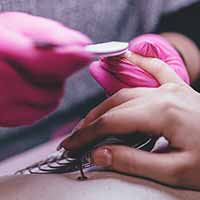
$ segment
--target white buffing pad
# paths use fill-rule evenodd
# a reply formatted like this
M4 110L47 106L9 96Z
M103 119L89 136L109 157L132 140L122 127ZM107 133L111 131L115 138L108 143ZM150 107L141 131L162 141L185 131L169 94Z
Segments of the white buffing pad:
M125 53L128 49L128 43L124 42L119 42L114 41L110 42L95 44L88 45L85 47L86 51L87 51L94 54L98 56L108 57L120 55Z

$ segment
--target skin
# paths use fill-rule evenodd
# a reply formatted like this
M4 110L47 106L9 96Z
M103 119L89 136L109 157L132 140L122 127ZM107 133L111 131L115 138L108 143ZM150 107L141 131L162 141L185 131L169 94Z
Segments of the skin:
M180 79L173 70L168 67L165 63L158 59L152 58L145 58L134 54L126 58L136 64L150 73L159 81L161 86L157 88L145 88L123 89L106 100L91 111L76 129L71 137L65 139L60 145L68 149L76 150L97 138L111 134L128 133L138 131L157 136L163 136L169 141L170 147L170 151L162 154L146 152L123 146L106 146L96 149L93 153L93 162L97 165L103 166L119 172L124 172L132 175L143 176L157 181L166 184L174 186L200 190L200 177L199 173L200 161L199 153L200 149L199 121L200 113L198 109L200 106L200 94L198 93Z
M138 199L142 200L146 200L148 195L148 199L158 200L162 199L169 200L195 200L200 199L200 193L186 190L178 190L171 188L146 180L137 178L123 174L111 172L101 172L98 171L94 172L87 172L86 174L88 178L86 181L80 181L76 178L80 176L80 173L72 174L59 174L37 175L10 176L0 177L0 200L53 200L57 199L62 200L92 200L90 199L101 200L103 199L108 200L112 199L121 200L122 195L123 193L123 199L128 200ZM48 142L44 145L0 163L0 175L13 174L18 169L20 169L47 156L50 152L54 152L59 139Z
M123 199L128 200L138 199L142 200L146 200L147 198L157 200L163 199L168 200L197 200L200 196L198 192L190 191L177 190L144 180L126 176L120 174L107 172L96 173L92 173L88 174L89 178L87 181L77 181L77 180L62 174L50 175L34 175L18 176L4 177L0 179L0 188L1 200L53 200L57 199L62 200L101 200L103 199L108 200L113 199L117 200L121 200L123 194Z

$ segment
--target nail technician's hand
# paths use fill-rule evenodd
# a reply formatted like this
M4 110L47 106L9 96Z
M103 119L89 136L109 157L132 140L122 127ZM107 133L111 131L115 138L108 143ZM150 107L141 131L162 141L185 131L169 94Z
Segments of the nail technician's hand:
M159 83L153 76L141 68L136 64L129 62L126 58L120 57L112 57L110 58L103 58L98 61L93 62L90 66L90 70L91 74L94 78L105 90L107 94L111 95L124 88L147 87L158 87ZM168 64L168 67L172 68L186 83L189 83L189 76L185 64L183 60L175 48L163 37L159 35L155 34L146 34L135 38L129 43L129 51L140 55L145 57L149 57L158 58Z
M109 98L90 112L82 123L81 128L76 131L72 136L65 140L62 144L65 148L75 150L83 146L93 140L99 137L111 134L131 133L136 131L143 132L157 136L163 136L170 142L171 152L162 154L146 152L123 146L106 146L96 149L93 153L93 159L95 164L107 167L114 170L130 174L149 178L164 183L175 186L190 188L200 189L200 176L199 172L200 164L200 127L199 123L200 115L200 94L195 91L178 77L175 72L171 69L163 62L157 59L151 58L145 58L137 55L133 56L128 59L150 73L160 82L161 86L157 88L146 88L124 89Z
M0 95L0 126L6 126L25 125L30 124L47 114L56 108L62 95L65 78L85 65L91 60L91 55L84 51L84 46L91 41L84 35L74 30L68 28L59 23L52 20L21 13L10 12L0 14ZM62 46L52 49L47 47L44 43L51 43ZM34 44L35 40L40 47L36 47Z

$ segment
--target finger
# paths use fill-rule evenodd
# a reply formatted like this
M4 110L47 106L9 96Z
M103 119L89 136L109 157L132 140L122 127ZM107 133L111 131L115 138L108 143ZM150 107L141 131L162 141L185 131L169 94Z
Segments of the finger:
M147 99L142 97L138 97L137 99L134 99L123 103L115 107L114 107L107 112L112 112L124 109L129 109L129 110L135 107L136 105L141 104L145 104L147 103Z
M154 107L142 104L143 105L139 105L134 107L131 113L129 108L128 108L115 111L106 113L100 117L92 123L85 127L76 131L72 136L64 140L61 145L66 149L75 150L79 149L92 142L103 137L111 135L124 134L133 133L138 131L157 136L160 136L160 134L163 130L163 127L165 123L163 116L160 116L160 113L156 106ZM161 134L170 140L167 131ZM160 117L151 117L155 115Z
M124 146L111 145L113 146L107 146L101 147L95 150L92 155L92 160L96 165L106 167L117 171L122 172L129 174L134 175L145 177L169 184L177 184L178 179L183 171L184 166L187 170L187 165L190 158L189 155L184 152L179 153L157 154L147 152Z
M95 120L108 111L113 108L131 100L136 99L139 97L146 95L151 92L156 90L154 89L156 88L132 88L128 89L123 89L118 92L103 102L88 113L84 120L84 126L88 125L90 123Z
M184 81L178 76L174 70L170 68L167 64L159 59L155 58L143 57L137 54L133 54L132 52L127 52L124 56L130 61L135 64L139 66L148 72L152 75L158 80L161 85L169 82L178 83L184 83Z

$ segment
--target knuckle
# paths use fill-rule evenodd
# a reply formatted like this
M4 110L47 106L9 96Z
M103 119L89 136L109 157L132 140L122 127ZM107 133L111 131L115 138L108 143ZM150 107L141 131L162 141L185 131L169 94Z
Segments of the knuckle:
M171 168L171 170L169 170L168 176L168 180L171 184L175 185L179 185L179 186L184 184L187 183L188 179L188 171L192 170L191 169L191 164L184 163L186 164L182 165L178 165Z
M97 129L101 129L104 128L104 130L107 126L108 127L110 119L111 118L107 115L109 114L104 114L103 116L99 117L99 118L95 124L95 128Z
M156 58L151 58L150 61L152 65L160 65L161 61L160 59Z
M162 110L165 115L166 116L167 116L172 120L176 119L172 116L177 116L177 112L181 110L182 105L180 104L181 96L186 91L183 91L183 87L186 87L181 84L170 83L168 84L164 84L161 89L163 89L163 95L161 99L160 97L160 105Z
M174 122L178 122L178 117L177 117L180 106L179 104L178 106L178 101L176 96L171 94L165 94L165 96L159 100L158 106L159 106L162 113L163 113L162 115L165 122L164 124L167 124L172 121ZM177 123L172 123L175 124Z
M159 101L161 101L161 105L162 109L165 113L175 109L177 106L176 97L170 94L166 94L164 98Z
M183 91L184 88L185 90L185 84L183 83L165 83L167 84L163 84L160 88L166 92L166 91L169 92L174 93L178 93Z
M136 157L132 151L131 152L126 150L121 149L120 153L118 148L118 150L116 151L112 151L113 153L113 157L112 168L119 171L124 172L131 174L139 173L139 168L136 163L137 163Z
M155 74L161 74L163 72L164 68L165 66L166 68L165 64L159 59L157 58L153 58L151 59L150 60L150 64L153 68Z
M195 166L198 166L199 159L192 155L193 154L188 154L186 155L185 155L181 162L177 162L177 164L171 167L168 171L169 182L173 184L173 185L182 186L186 185L190 182L191 178L191 175L195 169Z

